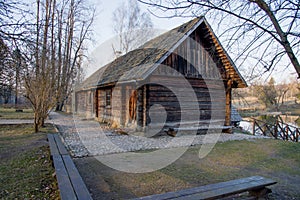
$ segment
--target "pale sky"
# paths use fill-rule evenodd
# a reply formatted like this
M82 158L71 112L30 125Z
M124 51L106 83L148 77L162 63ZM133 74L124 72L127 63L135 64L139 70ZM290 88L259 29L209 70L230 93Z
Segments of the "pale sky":
M91 2L95 2L97 10L97 15L94 21L94 25L93 29L94 35L94 40L88 44L88 53L89 61L86 68L86 78L101 67L110 62L114 59L113 56L112 43L116 43L116 36L113 30L113 23L112 19L114 10L121 5L124 0L91 0ZM192 19L190 18L160 18L150 15L152 20L153 25L156 33L161 33L172 29ZM147 6L143 4L139 3L139 5L142 11L147 11Z
M97 7L97 11L98 13L94 23L94 30L96 41L97 43L93 46L99 45L109 39L113 37L115 34L113 31L112 22L113 13L115 9L121 5L124 0L94 0ZM159 18L152 15L151 14L151 18L154 26L154 29L158 29L169 30L178 26L192 19L190 18ZM144 11L147 11L147 6L143 4L139 3L140 8Z

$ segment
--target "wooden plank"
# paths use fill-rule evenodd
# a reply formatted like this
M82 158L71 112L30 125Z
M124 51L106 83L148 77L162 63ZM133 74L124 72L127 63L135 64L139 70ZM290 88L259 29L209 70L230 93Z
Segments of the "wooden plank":
M54 134L54 138L56 142L59 152L61 155L68 155L68 152L65 147L60 138L58 134Z
M56 144L54 137L54 134L47 134L48 141L49 143L51 156L55 155L59 155L59 151Z
M259 176L250 177L234 180L213 184L182 190L175 192L168 192L168 193L152 195L144 197L138 198L136 199L145 200L150 200L175 199L179 200L180 199L190 199L188 200L195 199L208 199L214 197L222 196L226 194L227 195L239 193L246 191L252 190L265 187L276 183L275 181Z
M70 181L69 176L65 167L62 157L59 155L53 155L53 160L55 168L56 173L56 177L57 179L60 192L60 196L62 200L64 200L77 199L77 198L73 189L72 185Z
M62 155L63 160L71 181L72 185L77 196L78 200L91 200L92 198L85 184L76 167L73 161L69 155Z
M188 127L178 128L174 128L175 131L188 131L203 130L216 130L232 128L232 126L210 126L212 127L207 126L203 127L205 126L200 126L198 127ZM163 129L167 131L169 129Z
M172 198L175 200L190 200L209 199L214 199L229 196L231 195L253 190L262 189L269 185L271 185L277 183L273 181L268 179L263 179L261 180L256 180L249 182L237 184L235 184L233 188L233 186L229 185L225 187L221 187L213 190L209 190L201 193L190 194L192 195L181 196L177 198Z

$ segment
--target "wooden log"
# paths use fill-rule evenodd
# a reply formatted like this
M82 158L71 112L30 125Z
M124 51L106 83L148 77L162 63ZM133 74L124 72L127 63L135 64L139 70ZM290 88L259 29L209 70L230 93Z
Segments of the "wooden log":
M62 155L62 158L65 164L65 166L69 175L69 177L75 192L78 200L92 200L92 198L85 184L76 167L74 163L69 155Z
M138 129L141 129L143 125L143 89L141 88L140 87L137 91L137 112L136 110L137 116L137 121ZM142 130L137 130L140 131Z
M68 173L66 169L62 158L61 155L53 155L53 162L55 167L57 182L58 180L58 184L60 191L60 196L62 200L75 199L77 199L75 192L73 189Z
M226 106L225 110L226 108L225 117L225 126L230 126L231 124L231 90L232 80L228 80L227 82L226 93ZM225 132L230 133L231 133L231 130L228 130Z

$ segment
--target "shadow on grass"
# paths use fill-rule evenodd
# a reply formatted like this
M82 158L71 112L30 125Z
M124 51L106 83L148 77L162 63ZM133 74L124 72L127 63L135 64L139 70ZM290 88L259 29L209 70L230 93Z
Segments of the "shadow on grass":
M199 150L199 146L192 147L177 161L165 168L151 173L137 174L126 173L114 170L102 164L97 160L92 157L75 159L76 164L87 185L96 199L100 199L104 196L108 199L120 199L144 196L172 191L209 184L256 175L260 175L274 180L278 182L276 185L272 186L273 192L268 199L285 199L300 198L300 193L297 188L300 183L300 155L296 152L300 152L300 144L270 139L261 139L252 141L231 141L222 143L218 143L208 156L200 160L198 156Z

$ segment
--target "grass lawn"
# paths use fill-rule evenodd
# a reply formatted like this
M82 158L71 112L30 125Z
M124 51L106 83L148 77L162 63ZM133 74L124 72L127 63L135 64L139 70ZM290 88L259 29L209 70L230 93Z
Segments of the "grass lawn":
M32 110L33 109L23 109L23 112L16 112L16 109L12 108L6 108L0 107L0 119L34 119L34 114Z
M27 124L19 125L0 125L0 199L59 199L59 194L55 177L53 175L55 171L50 160L50 153L47 140L46 133L55 132L55 131L51 124L42 129L40 133L33 133L33 125Z
M277 184L271 187L273 192L268 199L300 199L300 192L298 188L300 181L300 144L270 139L261 139L252 141L231 141L222 143L218 143L208 156L200 160L198 156L200 146L191 147L182 157L172 164L165 168L155 172L140 174L134 174L117 171L102 164L94 158L79 158L74 160L87 185L91 189L94 199L120 199L136 197L172 191L235 179L256 175L259 175L270 178L278 182Z

